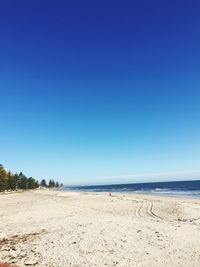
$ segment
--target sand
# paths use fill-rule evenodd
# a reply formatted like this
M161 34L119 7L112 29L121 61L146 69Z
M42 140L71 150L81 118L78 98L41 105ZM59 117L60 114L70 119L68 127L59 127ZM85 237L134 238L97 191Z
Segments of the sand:
M145 195L123 194L114 194L110 197L108 193L79 193L42 190L37 190L0 196L0 262L12 263L18 266L31 266L80 267L85 266L89 267L116 266L124 267L133 266L171 267L175 266L194 267L200 267L200 200Z

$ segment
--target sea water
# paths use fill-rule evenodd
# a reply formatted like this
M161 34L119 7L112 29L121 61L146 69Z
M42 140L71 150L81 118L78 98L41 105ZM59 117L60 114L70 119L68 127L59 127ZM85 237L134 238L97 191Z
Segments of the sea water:
M200 199L200 180L196 180L194 181L182 181L164 182L142 183L117 184L109 185L102 185L80 186L74 186L66 187L63 189L68 190L86 192L114 192L141 193L152 194L171 195L178 196L199 197Z

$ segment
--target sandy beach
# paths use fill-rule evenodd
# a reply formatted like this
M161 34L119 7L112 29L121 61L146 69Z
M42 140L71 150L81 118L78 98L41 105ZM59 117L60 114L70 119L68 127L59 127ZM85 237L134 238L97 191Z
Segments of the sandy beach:
M49 266L53 267L104 266L118 266L122 267L135 266L171 267L176 266L200 266L200 200L145 195L117 194L110 196L106 193L84 193L38 190L26 192L0 195L0 262L12 263L18 266Z

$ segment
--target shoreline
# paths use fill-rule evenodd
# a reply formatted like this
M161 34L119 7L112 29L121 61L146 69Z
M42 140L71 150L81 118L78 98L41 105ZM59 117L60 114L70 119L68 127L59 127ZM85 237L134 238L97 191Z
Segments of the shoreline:
M60 192L74 193L92 195L105 195L109 196L109 193L111 193L113 197L114 195L129 196L142 197L165 198L163 199L168 198L176 200L178 199L183 200L196 200L200 202L200 196L198 197L197 197L190 195L186 196L186 195L165 194L159 193L146 193L131 192L123 191L125 192L109 191L96 192L94 191L87 191L65 190L61 190Z
M158 193L138 192L130 191L132 192L126 191L88 191L74 190L47 188L41 188L39 189L33 189L21 190L5 192L0 192L0 196L3 195L10 195L18 193L31 192L46 192L48 195L48 192L60 193L61 194L65 193L69 194L73 193L90 195L108 195L111 193L112 196L117 195L131 196L142 197L168 198L176 200L178 199L185 200L199 200L200 203L200 196L191 195L179 194L168 194Z

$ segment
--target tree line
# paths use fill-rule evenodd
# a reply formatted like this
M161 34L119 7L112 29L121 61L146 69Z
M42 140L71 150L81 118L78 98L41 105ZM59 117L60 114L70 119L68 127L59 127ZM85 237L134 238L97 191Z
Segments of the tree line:
M56 188L64 186L61 184L63 183L58 184L60 183L56 182L52 179L52 181L50 178L49 182L45 182L47 181L44 179L42 179L40 185L41 187L50 188L55 188L56 186Z
M53 188L57 187L57 188L62 186L63 185L58 183L53 180L49 180L49 183L47 183L45 179L41 180L40 184L37 180L32 177L28 177L21 172L19 174L17 173L13 174L12 172L8 171L4 168L2 164L0 164L0 191L12 190L13 191L20 189L35 189L40 187L44 187Z

